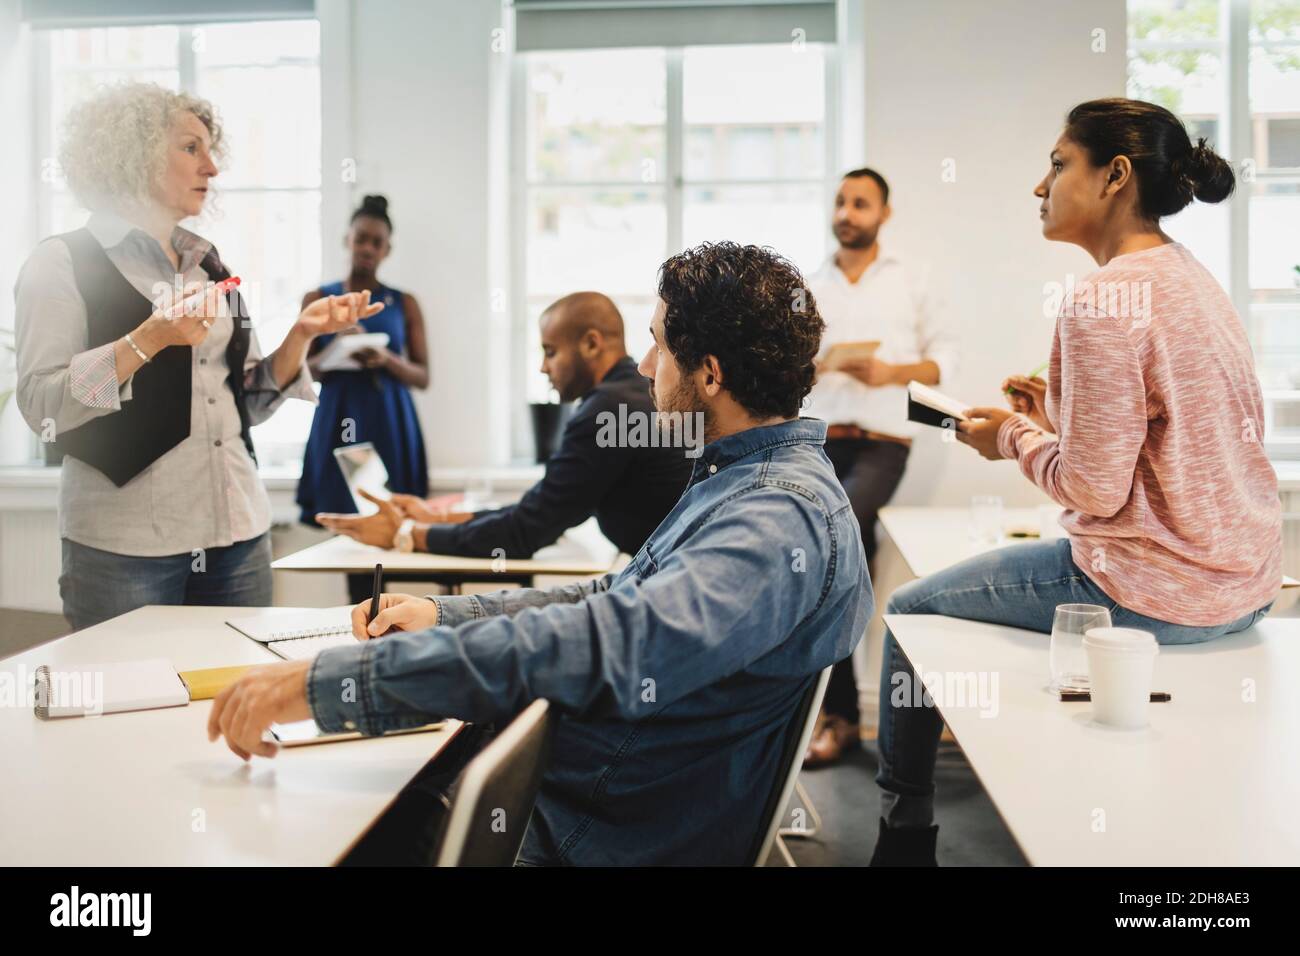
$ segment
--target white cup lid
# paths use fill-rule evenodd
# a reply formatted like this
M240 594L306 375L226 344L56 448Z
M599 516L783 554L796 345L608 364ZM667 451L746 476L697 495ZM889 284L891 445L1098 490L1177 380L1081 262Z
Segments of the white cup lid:
M1084 646L1109 651L1118 651L1154 654L1158 652L1158 645L1153 634L1135 628L1113 627L1095 627L1087 630L1083 642Z

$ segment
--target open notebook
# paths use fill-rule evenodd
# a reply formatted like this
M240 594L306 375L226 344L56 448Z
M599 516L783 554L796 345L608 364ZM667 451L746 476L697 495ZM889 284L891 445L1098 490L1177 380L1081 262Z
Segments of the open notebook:
M916 381L911 381L908 386L908 397L907 416L908 420L941 428L953 428L956 422L967 420L963 412L971 406Z
M225 623L266 647L280 657L291 660L310 658L328 647L345 646L355 643L351 625L351 605L329 608L268 608L251 615L232 618Z

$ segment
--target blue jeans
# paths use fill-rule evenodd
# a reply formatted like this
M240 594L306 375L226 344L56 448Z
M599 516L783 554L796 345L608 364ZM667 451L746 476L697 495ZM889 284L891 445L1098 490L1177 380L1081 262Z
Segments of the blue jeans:
M77 631L146 605L270 606L272 602L271 547L269 533L225 547L205 549L198 556L192 552L156 557L146 557L117 554L62 539L62 571L59 582L64 614L73 628Z
M1227 624L1207 627L1184 626L1152 618L1119 606L1073 562L1068 538L1051 541L1021 544L980 555L897 589L888 602L885 614L935 614L1017 627L1050 634L1056 606L1071 603L1101 605L1109 610L1114 626L1137 628L1151 632L1160 644L1188 644L1206 641L1249 628L1269 611L1272 603ZM882 811L888 827L928 827L933 821L934 771L943 720L931 703L911 707L907 694L899 706L892 705L893 674L906 674L905 687L916 686L913 669L890 632L886 628L880 688L879 767L877 782L883 788Z

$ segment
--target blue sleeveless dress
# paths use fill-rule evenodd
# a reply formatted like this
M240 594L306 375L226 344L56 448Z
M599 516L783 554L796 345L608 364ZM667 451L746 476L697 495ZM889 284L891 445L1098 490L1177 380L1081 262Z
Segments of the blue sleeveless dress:
M307 445L296 500L301 510L301 522L315 526L314 515L321 512L355 513L356 508L332 451L346 443L343 434L345 418L354 422L351 443L372 442L389 473L389 490L424 497L428 492L428 475L424 442L414 404L408 388L384 370L327 372L322 379L319 400ZM382 284L372 300L386 303L383 311L359 322L364 331L388 333L390 351L403 355L406 348L406 323L402 293ZM343 292L342 281L320 287L322 295L337 295ZM334 336L328 335L319 337L316 348L324 348Z

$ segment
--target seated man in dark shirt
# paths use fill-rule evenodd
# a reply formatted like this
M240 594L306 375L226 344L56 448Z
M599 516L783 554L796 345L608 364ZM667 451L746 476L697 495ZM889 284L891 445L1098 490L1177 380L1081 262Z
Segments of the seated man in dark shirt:
M542 369L565 402L581 399L566 426L558 449L548 460L544 477L514 505L477 514L462 523L417 523L417 519L431 517L420 499L397 495L393 503L368 496L381 510L368 517L321 514L316 517L321 525L373 546L475 557L527 558L594 514L603 534L623 552L634 555L679 498L691 473L691 448L652 441L653 431L643 430L645 441L627 441L617 434L617 422L649 418L654 409L647 382L625 350L623 321L613 301L597 292L578 292L558 300L544 311L539 321L544 355Z

